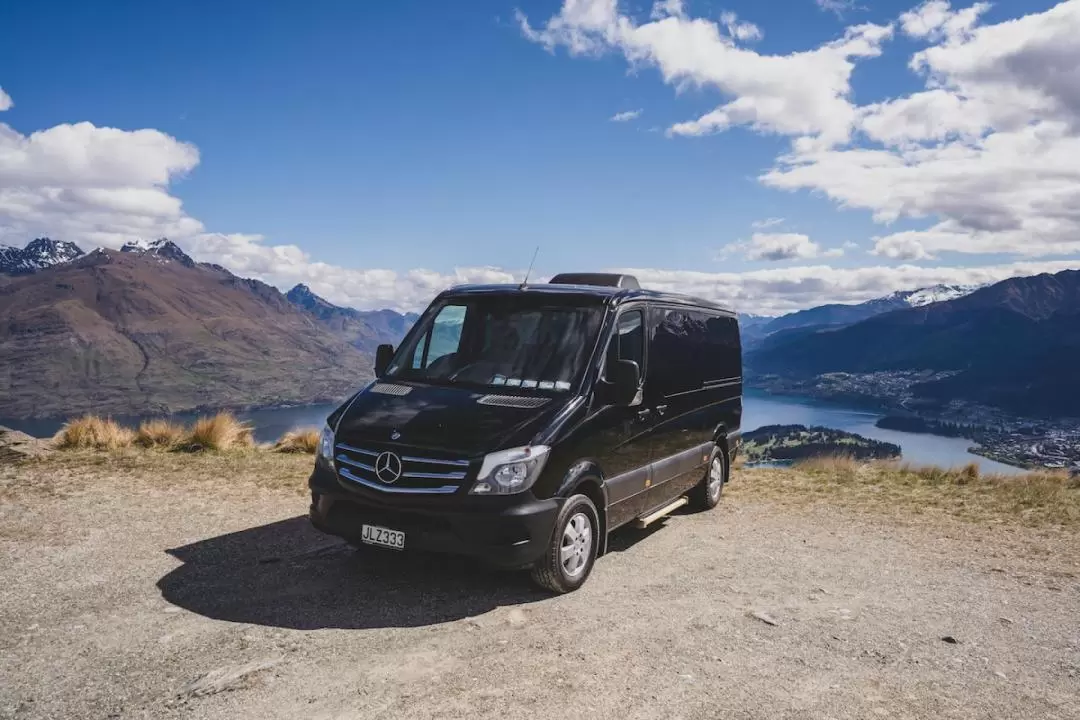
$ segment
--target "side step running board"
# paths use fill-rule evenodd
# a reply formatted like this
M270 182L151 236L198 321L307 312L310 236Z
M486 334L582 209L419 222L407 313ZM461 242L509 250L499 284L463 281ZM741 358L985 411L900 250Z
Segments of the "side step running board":
M637 518L634 524L637 529L642 529L657 520L669 514L688 503L688 499L684 496L678 498L670 503L644 516Z

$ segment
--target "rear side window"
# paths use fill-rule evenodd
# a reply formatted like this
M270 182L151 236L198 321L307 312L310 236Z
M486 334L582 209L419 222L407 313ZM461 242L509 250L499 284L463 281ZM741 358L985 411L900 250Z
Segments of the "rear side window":
M700 389L704 386L738 379L741 375L741 350L737 322L734 318L693 309L652 308L654 330L650 347L649 391L666 397Z

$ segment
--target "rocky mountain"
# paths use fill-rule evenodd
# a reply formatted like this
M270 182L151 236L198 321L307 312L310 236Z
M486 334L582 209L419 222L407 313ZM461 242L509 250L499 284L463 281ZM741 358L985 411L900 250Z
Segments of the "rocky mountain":
M306 285L298 284L285 295L287 299L296 306L313 315L320 323L355 347L367 353L374 353L378 345L383 343L398 344L419 316L411 313L401 314L391 310L363 311L334 305L316 294Z
M138 242L130 242L122 246L120 252L144 255L156 258L160 261L174 261L189 267L193 267L197 264L173 242L164 237L146 244ZM224 269L219 266L211 266L217 269Z
M748 355L746 362L752 373L810 377L832 372L858 373L919 370L952 371L952 376L913 387L917 396L942 400L957 398L982 402L1022 414L1080 416L1080 316L1080 270L1009 279L950 300L884 313L844 327L814 329L763 345Z
M71 261L85 254L77 245L69 242L56 241L46 237L32 240L23 248L0 245L0 274L13 275L26 275L40 270Z
M285 405L338 400L371 378L371 360L293 304L273 286L235 276L222 268L196 263L171 242L161 241L145 246L133 246L122 252L103 249L31 274L14 277L0 287L0 416L49 417L92 411L117 415L173 412L203 408Z

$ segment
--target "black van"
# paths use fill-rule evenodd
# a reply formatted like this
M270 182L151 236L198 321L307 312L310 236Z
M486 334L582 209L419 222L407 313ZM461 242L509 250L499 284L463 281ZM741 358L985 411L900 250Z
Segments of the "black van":
M555 592L569 592L584 584L611 531L634 521L641 527L688 503L705 510L717 505L738 445L742 403L741 346L737 315L707 301L641 289L632 276L597 274L558 275L546 284L453 287L434 299L396 350L386 344L378 349L374 381L329 415L309 483L312 494L310 518L315 527L362 547L407 548L471 555L505 568L530 568L537 583Z

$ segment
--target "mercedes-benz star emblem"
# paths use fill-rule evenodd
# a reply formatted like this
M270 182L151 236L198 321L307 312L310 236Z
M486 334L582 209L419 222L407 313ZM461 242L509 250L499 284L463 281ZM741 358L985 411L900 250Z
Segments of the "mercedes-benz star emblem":
M375 473L377 478L384 483L391 484L395 482L401 477L402 471L402 463L400 458L395 454L391 452L382 452L376 459L375 466Z

